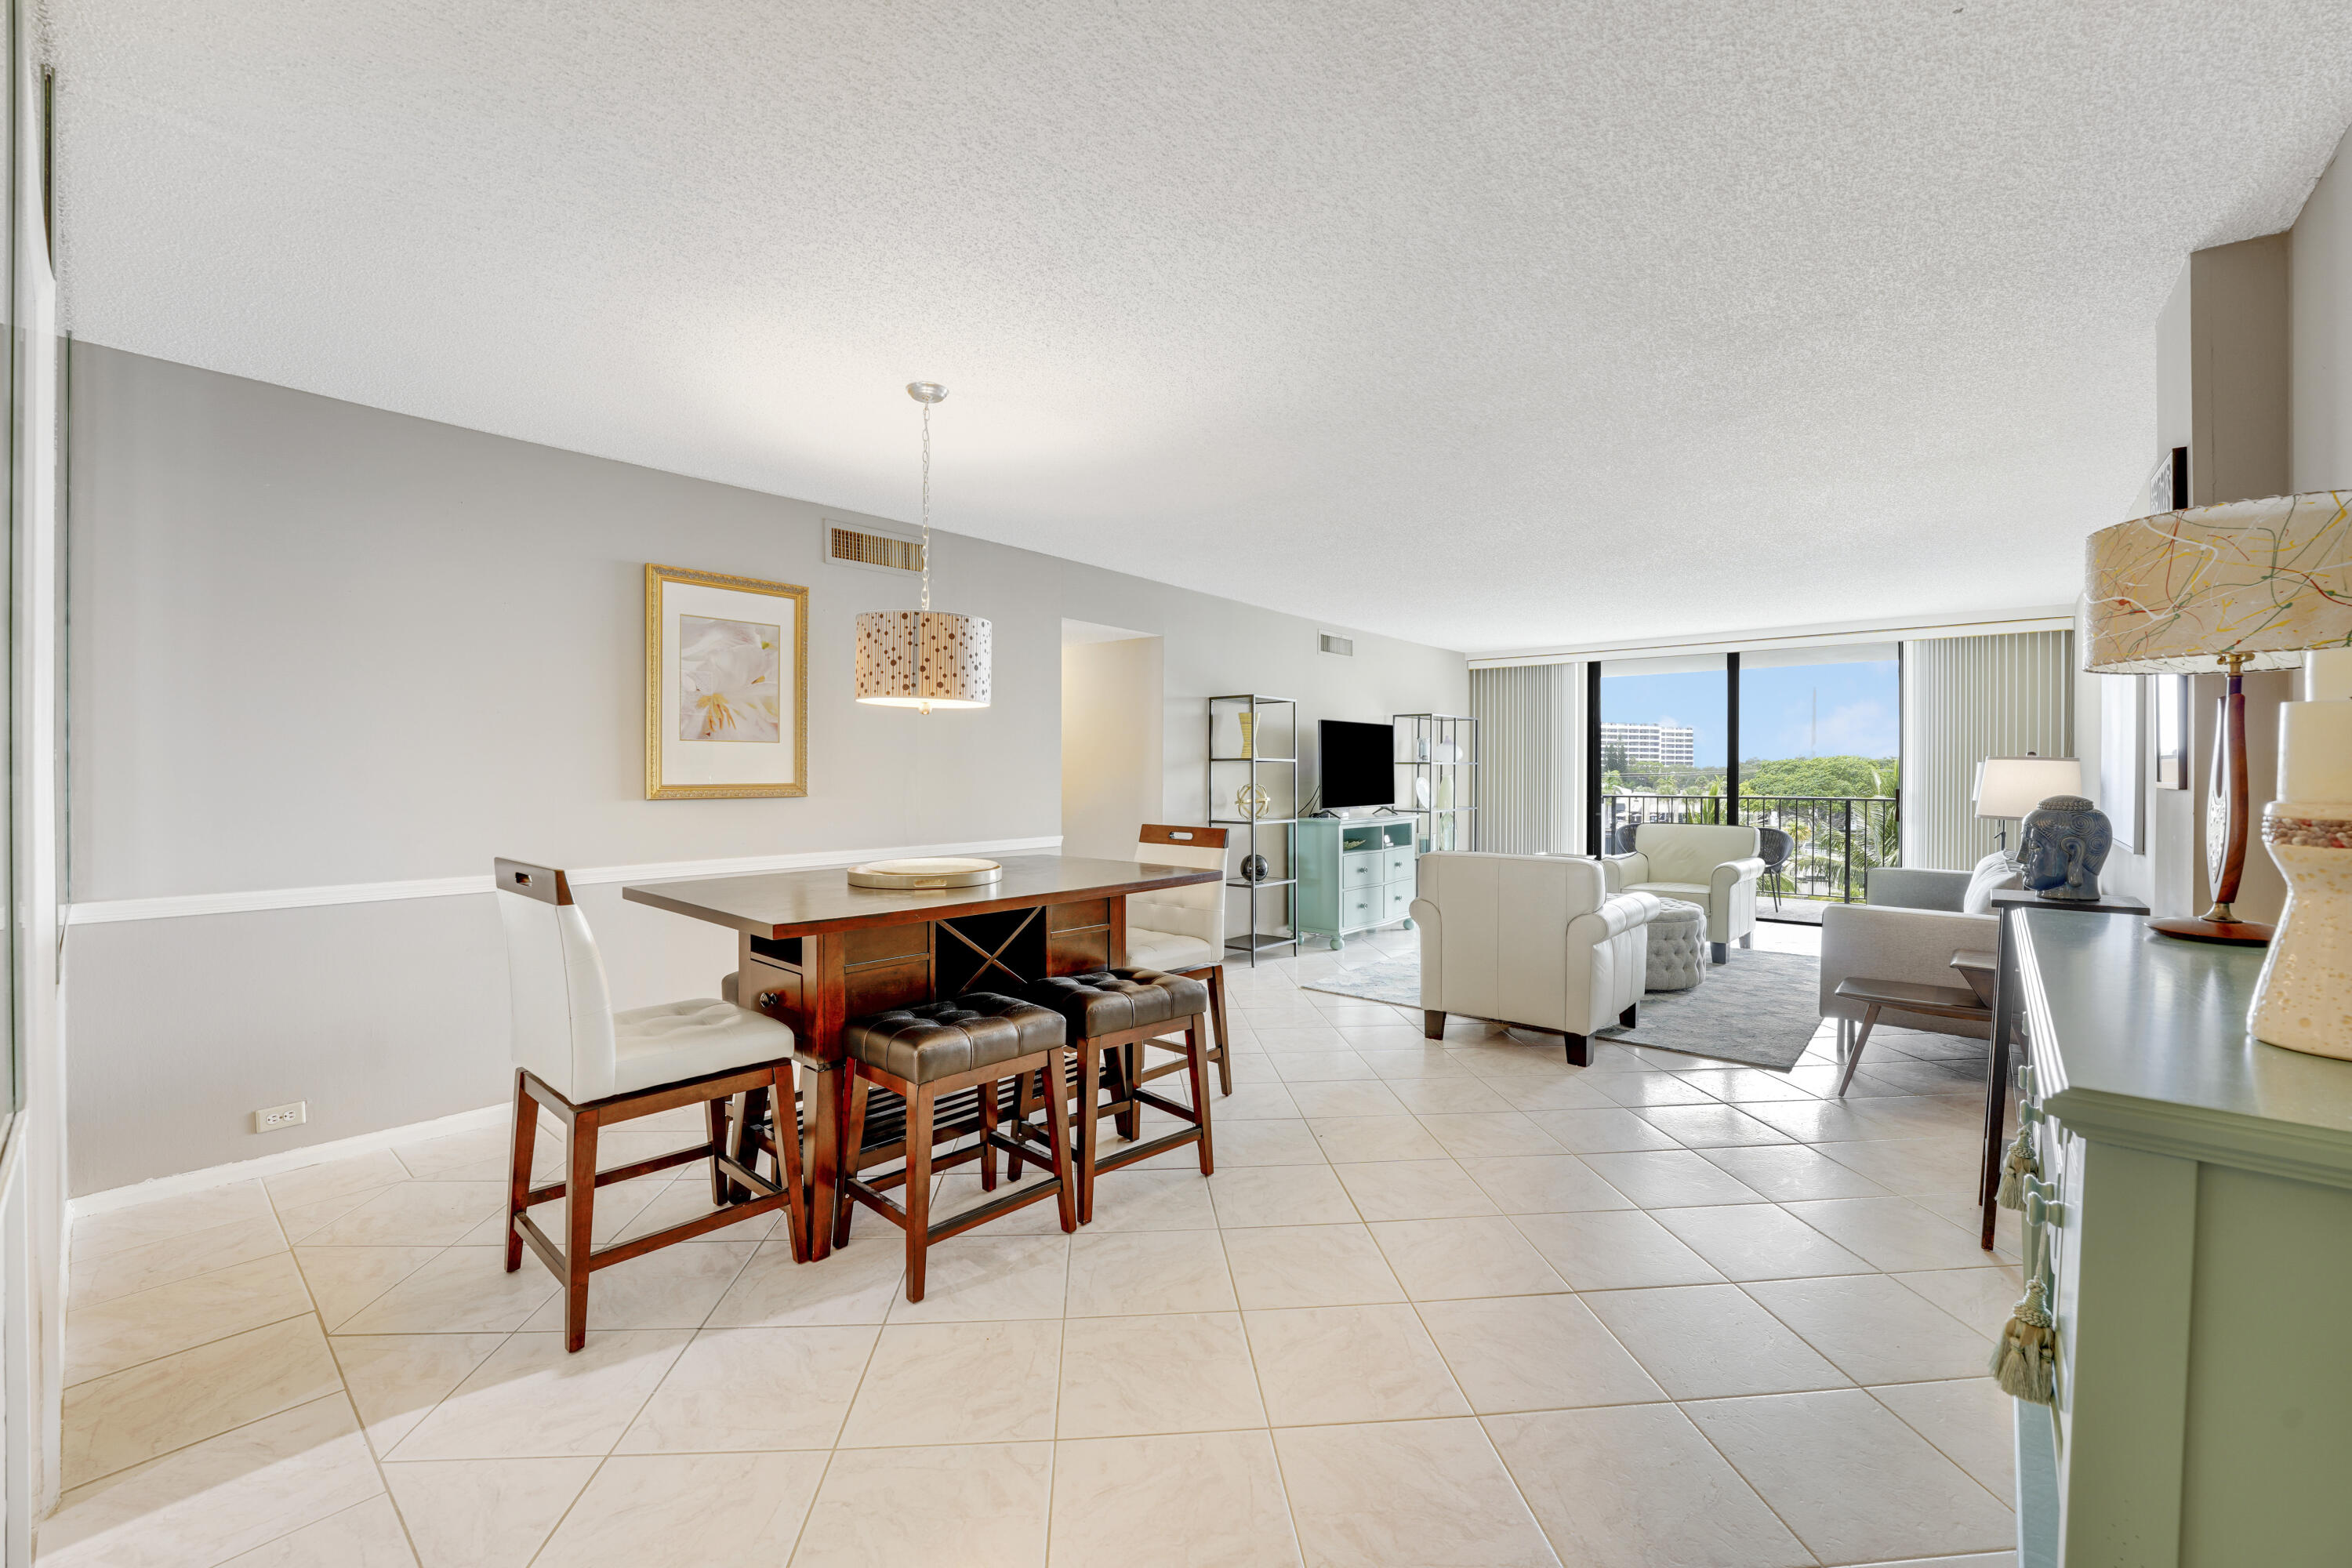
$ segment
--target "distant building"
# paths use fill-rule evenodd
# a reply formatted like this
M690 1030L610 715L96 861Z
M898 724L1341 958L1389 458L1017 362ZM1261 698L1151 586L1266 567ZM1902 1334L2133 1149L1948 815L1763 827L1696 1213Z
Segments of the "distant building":
M1695 764L1695 730L1689 727L1657 723L1601 723L1601 740L1605 756L1608 747L1621 747L1629 763L1690 766Z

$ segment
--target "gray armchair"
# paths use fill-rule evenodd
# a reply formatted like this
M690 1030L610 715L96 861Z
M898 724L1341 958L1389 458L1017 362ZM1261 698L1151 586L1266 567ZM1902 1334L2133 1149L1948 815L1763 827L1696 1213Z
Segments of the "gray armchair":
M1949 965L1952 954L1962 950L1992 955L1997 948L1998 921L1993 914L1964 912L1974 872L1903 868L1875 868L1865 873L1865 902L1856 905L1832 904L1823 910L1820 973L1820 1016L1839 1018L1842 1047L1863 1015L1862 1005L1836 997L1836 986L1847 977L1949 986L1963 984ZM1990 1031L1984 1023L1882 1010L1881 1024L1984 1039Z

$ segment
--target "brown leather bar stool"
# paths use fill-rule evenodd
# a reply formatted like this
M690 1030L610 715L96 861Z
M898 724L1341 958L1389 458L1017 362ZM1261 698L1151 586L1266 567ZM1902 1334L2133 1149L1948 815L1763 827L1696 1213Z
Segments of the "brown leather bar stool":
M863 1151L871 1095L877 1087L904 1100L903 1165L893 1176L869 1179L856 1171L844 1173L835 1245L847 1245L854 1204L865 1204L906 1233L906 1293L910 1303L923 1299L928 1247L1053 1194L1065 1233L1076 1227L1066 1110L1057 1100L1045 1106L1055 1154L1052 1179L998 1194L935 1224L929 1215L933 1171L977 1156L982 1162L984 1188L993 1191L996 1151L1020 1158L1023 1146L998 1130L1001 1084L1043 1071L1060 1080L1066 1070L1065 1023L1059 1013L1035 1004L991 993L971 993L952 1000L887 1011L850 1021L841 1032L848 1066L845 1146ZM940 1099L974 1089L980 1140L976 1148L935 1159ZM904 1206L884 1195L887 1188L904 1184Z
M1203 1035L1210 1007L1208 988L1200 981L1146 968L1121 968L1045 980L1027 988L1029 1000L1053 1008L1066 1021L1076 1058L1069 1083L1077 1105L1077 1210L1080 1223L1091 1222L1095 1180L1100 1172L1124 1167L1187 1143L1199 1144L1199 1169L1205 1177L1213 1168ZM1144 1044L1181 1029L1192 1104L1185 1107L1141 1086L1137 1059ZM1107 1155L1098 1152L1098 1122L1103 1117L1135 1118L1144 1107L1161 1110L1186 1123L1172 1132L1131 1143ZM1030 1141L1037 1136L1025 1113L1039 1097L1051 1107L1064 1096L1045 1094L1024 1076L1014 1136ZM1021 1174L1024 1155L1016 1151L1010 1168L1014 1180ZM1110 1069L1110 1099L1101 1100L1106 1062Z

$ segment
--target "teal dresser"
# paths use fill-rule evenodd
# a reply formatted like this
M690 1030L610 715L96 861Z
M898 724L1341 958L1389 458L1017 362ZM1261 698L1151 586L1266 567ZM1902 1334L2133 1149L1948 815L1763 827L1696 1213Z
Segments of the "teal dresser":
M1331 817L1301 818L1296 825L1295 874L1297 879L1293 931L1300 937L1319 935L1338 949L1347 935L1391 924L1410 924L1409 909L1416 889L1415 819L1391 816L1350 819Z
M2016 918L2032 1068L2021 1079L2047 1185L2028 1206L2027 1255L2045 1229L2055 1278L2056 1408L2017 1403L2021 1568L2340 1568L2352 1563L2352 1063L2288 1052L2250 1039L2244 1019L2264 952L2185 942L2149 934L2141 918L2022 910Z

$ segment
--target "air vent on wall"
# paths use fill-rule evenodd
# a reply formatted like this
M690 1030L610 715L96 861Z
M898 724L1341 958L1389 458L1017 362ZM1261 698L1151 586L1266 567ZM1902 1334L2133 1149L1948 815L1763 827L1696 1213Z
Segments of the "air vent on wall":
M835 563L886 570L919 573L922 565L920 544L915 540L850 528L826 521L826 559Z
M1319 634L1319 645L1321 652L1345 657L1352 657L1353 651L1352 639L1328 634Z

